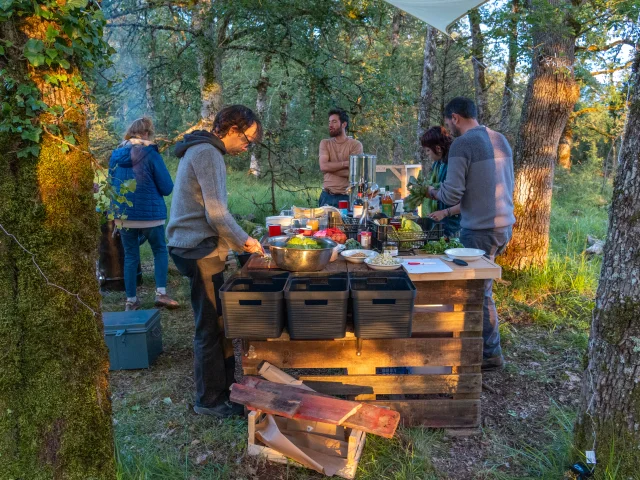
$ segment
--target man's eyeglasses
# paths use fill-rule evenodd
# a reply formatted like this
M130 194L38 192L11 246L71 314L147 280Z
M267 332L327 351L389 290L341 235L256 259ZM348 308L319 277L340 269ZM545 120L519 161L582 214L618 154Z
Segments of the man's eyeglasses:
M247 150L251 149L257 144L253 141L249 140L244 131L241 132L247 142Z

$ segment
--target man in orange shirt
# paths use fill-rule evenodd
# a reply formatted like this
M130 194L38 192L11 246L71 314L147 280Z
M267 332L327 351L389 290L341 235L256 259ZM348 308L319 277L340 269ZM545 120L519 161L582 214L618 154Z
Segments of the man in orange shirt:
M341 109L334 109L329 112L329 132L330 138L321 140L319 148L319 160L320 170L324 173L323 189L319 201L319 206L329 205L337 208L339 200L349 200L346 190L349 186L349 155L363 154L363 147L360 142L346 135L349 121L347 113Z

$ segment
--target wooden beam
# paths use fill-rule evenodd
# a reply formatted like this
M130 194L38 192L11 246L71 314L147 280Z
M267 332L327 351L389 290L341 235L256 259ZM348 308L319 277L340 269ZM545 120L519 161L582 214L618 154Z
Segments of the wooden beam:
M416 306L424 305L445 304L482 304L484 297L484 280L453 280L449 281L416 282L417 294L414 302Z
M371 402L376 405L388 407L400 412L403 426L424 426L436 428L461 427L468 428L480 427L480 399L476 400L417 400L383 401L378 400Z
M482 374L463 374L461 375L358 375L316 376L301 376L300 379L308 386L319 392L331 395L392 394L481 394Z
M466 311L458 312L445 312L429 311L423 307L414 307L414 311L412 321L412 335L429 333L452 332L482 332L482 322L483 314L481 310L470 312Z
M327 341L317 340L280 342L250 341L252 356L243 358L243 366L248 369L255 368L261 361L265 360L279 368L345 368L356 369L368 367L429 366L467 366L482 365L482 338L408 338L404 339L383 340L367 339L362 341L361 355L357 355L354 340L340 340Z
M398 412L368 404L344 400L315 393L291 386L273 383L255 378L245 377L242 384L233 384L231 391L231 400L244 405L253 410L258 410L290 418L308 420L340 425L389 438L393 436L400 420ZM277 411L278 406L288 407L292 400L296 401L299 405L292 418L289 410L282 412Z

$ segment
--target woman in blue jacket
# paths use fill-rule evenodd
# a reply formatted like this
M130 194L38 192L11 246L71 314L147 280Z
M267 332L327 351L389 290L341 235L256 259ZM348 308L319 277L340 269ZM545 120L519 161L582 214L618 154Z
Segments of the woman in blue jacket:
M124 271L125 287L127 297L125 311L140 309L140 303L136 291L137 269L140 259L140 243L148 240L153 252L154 258L156 292L155 305L170 308L176 308L180 305L167 295L166 289L168 266L168 254L165 236L165 224L167 213L164 197L170 195L173 189L173 182L156 145L152 141L154 134L153 122L147 117L135 120L128 129L124 137L124 142L112 153L109 166L110 180L117 192L123 182L134 179L136 183L135 190L124 195L131 204L114 202L118 213L115 225L121 228L121 238L125 253Z

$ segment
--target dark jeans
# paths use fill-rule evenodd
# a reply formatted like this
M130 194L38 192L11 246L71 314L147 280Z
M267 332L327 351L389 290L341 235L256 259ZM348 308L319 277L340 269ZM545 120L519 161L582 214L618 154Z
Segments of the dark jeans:
M125 288L127 297L135 297L136 293L138 266L140 262L140 245L147 239L153 252L154 260L154 271L156 288L163 288L167 286L168 263L168 255L165 236L165 225L161 225L151 228L121 228L120 235L125 254L124 267L124 272Z
M319 207L326 205L332 206L338 209L339 205L339 202L344 200L349 201L349 195L334 195L327 192L323 190L320 196L319 201Z
M492 262L504 249L512 236L512 226L498 229L476 230L462 229L460 235L460 241L467 248L475 248L484 250ZM492 295L493 280L489 279L485 281L484 290L483 313L483 338L484 342L483 355L486 358L502 355L500 342L499 325L499 321L496 307Z
M196 388L195 405L203 407L212 407L227 400L229 395L229 388L234 381L235 367L235 360L230 340L225 339L223 330L219 326L218 317L222 315L222 307L219 295L219 291L224 282L223 273L225 264L217 257L197 259L188 259L171 254L173 260L180 273L189 278L191 291L191 300L195 321L194 352L194 377Z

